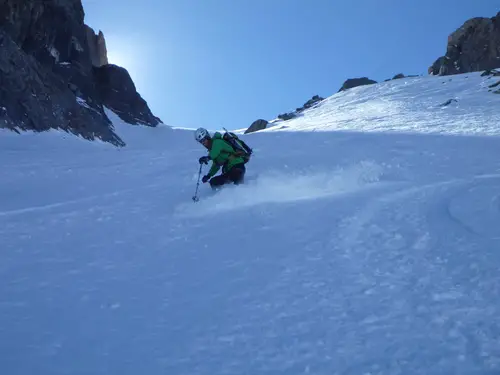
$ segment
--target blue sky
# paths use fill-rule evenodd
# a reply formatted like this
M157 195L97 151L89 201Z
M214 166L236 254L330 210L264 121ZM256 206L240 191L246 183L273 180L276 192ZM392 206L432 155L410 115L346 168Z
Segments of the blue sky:
M248 127L257 118L271 119L283 112L299 107L313 95L329 96L335 93L347 78L366 76L379 82L398 74L427 74L427 69L437 58L445 53L447 36L472 17L493 17L500 9L498 0L421 0L417 1L369 0L344 1L322 0L174 0L83 0L87 23L95 29L103 31L106 37L110 62L127 68L135 82L138 90L153 110L166 124L177 126L218 128L222 126L232 129Z

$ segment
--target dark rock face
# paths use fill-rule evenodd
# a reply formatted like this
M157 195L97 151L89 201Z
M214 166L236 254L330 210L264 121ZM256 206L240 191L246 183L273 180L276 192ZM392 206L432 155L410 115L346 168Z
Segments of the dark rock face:
M339 90L339 92L347 90L356 87L365 85L376 84L377 82L366 77L360 77L362 78L358 78L350 79L346 80L342 86Z
M83 26L84 14L81 0L47 0L43 1L31 0L3 0L0 5L0 26L24 52L35 57L43 65L62 62L77 61L84 68L90 69L90 59L85 50L86 40Z
M441 107L445 107L455 102L456 103L459 101L455 99L450 99L440 105Z
M156 126L162 121L153 115L147 104L137 91L135 86L129 74L126 69L113 65L108 64L101 67L94 67L94 74L98 91L103 104L119 115L121 119L131 124L138 124L152 126Z
M500 81L497 82L488 86L490 88L494 88L500 86Z
M86 25L85 24L86 36L92 65L96 67L100 67L108 64L107 51L106 43L104 35L100 30L97 36L93 29Z
M432 75L439 75L441 67L444 63L445 59L445 56L442 56L438 58L428 70L428 73Z
M305 103L302 107L297 109L299 111L303 110L308 109L314 106L320 102L324 100L325 99L319 96L320 95L315 95Z
M287 121L292 119L296 117L297 117L297 111L293 111L295 112L291 112L283 113L278 115L278 118L284 121Z
M393 77L389 79L384 80L384 82L388 82L392 80L403 79L401 78L405 78L408 77L404 75L403 73L398 73L400 74L397 74ZM408 76L409 77L410 77L412 76Z
M251 133L254 132L261 130L266 129L268 123L269 122L263 119L259 119L259 120L254 121L251 125L245 132L245 134Z
M500 68L500 12L494 18L473 18L465 22L464 25L449 36L446 55L435 63L428 71L433 74L448 75L488 70Z
M58 128L82 136L87 139L92 140L98 138L119 146L124 146L123 141L115 135L110 124L101 107L94 108L80 98L80 104L76 97L61 77L46 69L32 56L28 55L21 50L6 33L0 30L0 77L1 81L0 90L0 127L12 129L44 131L54 128Z
M489 76L491 77L496 76L500 76L500 71L494 70L487 70L481 74L482 77Z
M109 73L115 89L119 91L123 87L130 87L130 76L122 74L123 82L118 82L111 69L98 74L97 80L94 67L107 63L104 38L102 34L96 36L84 23L84 13L81 0L1 0L0 5L0 41L1 45L0 58L0 127L12 129L43 131L53 128L62 129L88 139L98 138L120 146L124 145L123 141L115 134L111 124L104 112L103 105L107 86L103 87L102 82L107 82L105 75ZM129 118L145 118L141 123L153 126L158 124L159 120L146 114L147 106L134 89L135 97L131 95L122 96L122 100L131 100L122 104L129 107ZM139 123L134 119L133 124Z

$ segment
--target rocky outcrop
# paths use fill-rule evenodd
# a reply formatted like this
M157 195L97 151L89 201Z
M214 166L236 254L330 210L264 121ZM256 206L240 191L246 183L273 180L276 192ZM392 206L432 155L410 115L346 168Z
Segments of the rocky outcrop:
M83 8L80 0L47 0L43 1L31 0L1 0L0 5L0 26L24 52L32 56L43 65L62 62L75 61L82 65L83 69L90 68L90 60L85 52L86 39L83 26L84 14Z
M489 76L491 77L500 76L500 71L494 70L487 70L481 74L482 77Z
M491 69L500 68L500 11L494 18L473 18L465 22L464 25L449 36L446 54L435 62L429 69L430 74L448 75L480 71Z
M377 82L366 77L363 77L359 78L355 78L346 80L338 92L344 91L355 87L366 85L376 84Z
M0 58L0 127L12 129L42 131L54 128L68 131L88 139L98 138L120 146L124 145L123 141L115 134L112 126L103 109L103 91L102 82L107 82L102 74L96 74L95 69L101 69L107 65L98 66L106 62L104 37L95 37L95 33L89 41L89 28L84 25L84 13L81 0L1 0L0 5L0 41L1 45ZM129 106L128 118L142 118L147 106L134 89L133 93L122 97L133 102L124 104ZM130 88L129 75L121 75L125 82L118 83L111 69L105 71L113 75L112 79L115 88L125 87ZM159 120L146 115L143 123L154 126ZM90 45L95 43L96 50L92 53Z
M439 75L441 67L442 66L443 66L445 60L445 56L441 56L429 67L428 72L431 75Z
M490 88L495 88L499 86L500 86L500 81L497 82L488 86Z
M450 99L440 105L440 107L444 107L448 106L453 103L455 102L456 103L459 101L455 99Z
M123 142L113 131L110 122L105 115L102 108L86 101L81 98L77 98L62 78L44 67L33 57L22 51L9 35L0 29L0 77L1 81L0 90L0 127L11 129L45 131L55 127L82 136L87 139L92 140L98 138L119 146L124 146Z
M302 107L298 108L297 107L297 112L301 112L307 109L311 108L320 102L324 100L324 98L323 98L318 95L315 95L305 103Z
M323 98L318 95L315 95L300 107L296 108L296 110L291 112L283 113L278 115L278 119L280 119L286 121L292 119L296 117L307 109L311 108L315 106L325 99Z
M261 130L266 129L268 123L269 122L263 119L259 119L259 120L254 121L251 125L244 133L246 134L254 132Z
M108 64L107 50L105 38L103 33L101 30L97 35L92 28L85 24L87 43L89 50L91 60L93 67L100 67Z
M389 81L401 79L406 78L411 78L418 77L418 75L406 75L402 73L401 73L396 74L396 75L389 79L384 80L384 82L389 82Z
M318 95L314 95L313 97L303 104L303 106L298 108L294 111L279 114L277 117L279 120L286 121L290 120L299 116L303 112L307 109L312 108L325 99ZM249 133L265 129L269 123L266 120L260 119L252 123L252 124L244 133Z
M131 124L138 124L150 126L156 126L162 121L153 115L146 102L136 90L136 88L127 70L121 67L109 64L99 67L94 67L94 74L96 81L96 86L103 104L110 109L119 115L121 119Z
M291 111L293 112L289 112L283 113L278 115L277 118L284 121L287 121L297 117L298 113L297 111Z

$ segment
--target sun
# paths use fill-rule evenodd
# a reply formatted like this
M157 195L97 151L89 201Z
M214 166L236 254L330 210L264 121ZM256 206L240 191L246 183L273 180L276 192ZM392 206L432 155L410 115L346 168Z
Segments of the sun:
M126 69L132 78L136 83L143 81L144 71L144 65L141 60L142 50L140 43L136 43L133 38L118 37L113 35L109 36L106 36L106 43L108 63L116 65Z
M128 70L134 69L136 64L135 65L134 56L131 50L131 48L126 45L120 45L116 43L112 44L111 43L107 45L107 55L109 64L117 65L127 69Z

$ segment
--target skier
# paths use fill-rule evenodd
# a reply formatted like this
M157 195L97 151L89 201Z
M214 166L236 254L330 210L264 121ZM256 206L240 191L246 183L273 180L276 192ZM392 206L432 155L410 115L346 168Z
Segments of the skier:
M209 181L212 188L216 189L225 184L233 183L237 185L243 183L244 178L246 171L245 163L246 161L234 147L223 139L222 133L215 132L212 138L205 128L200 128L195 131L195 139L200 143L207 148L209 152L208 156L204 156L199 159L199 163L208 164L208 160L213 162L207 175L203 176L202 180L203 184ZM213 177L219 170L222 165L222 174L218 176Z

